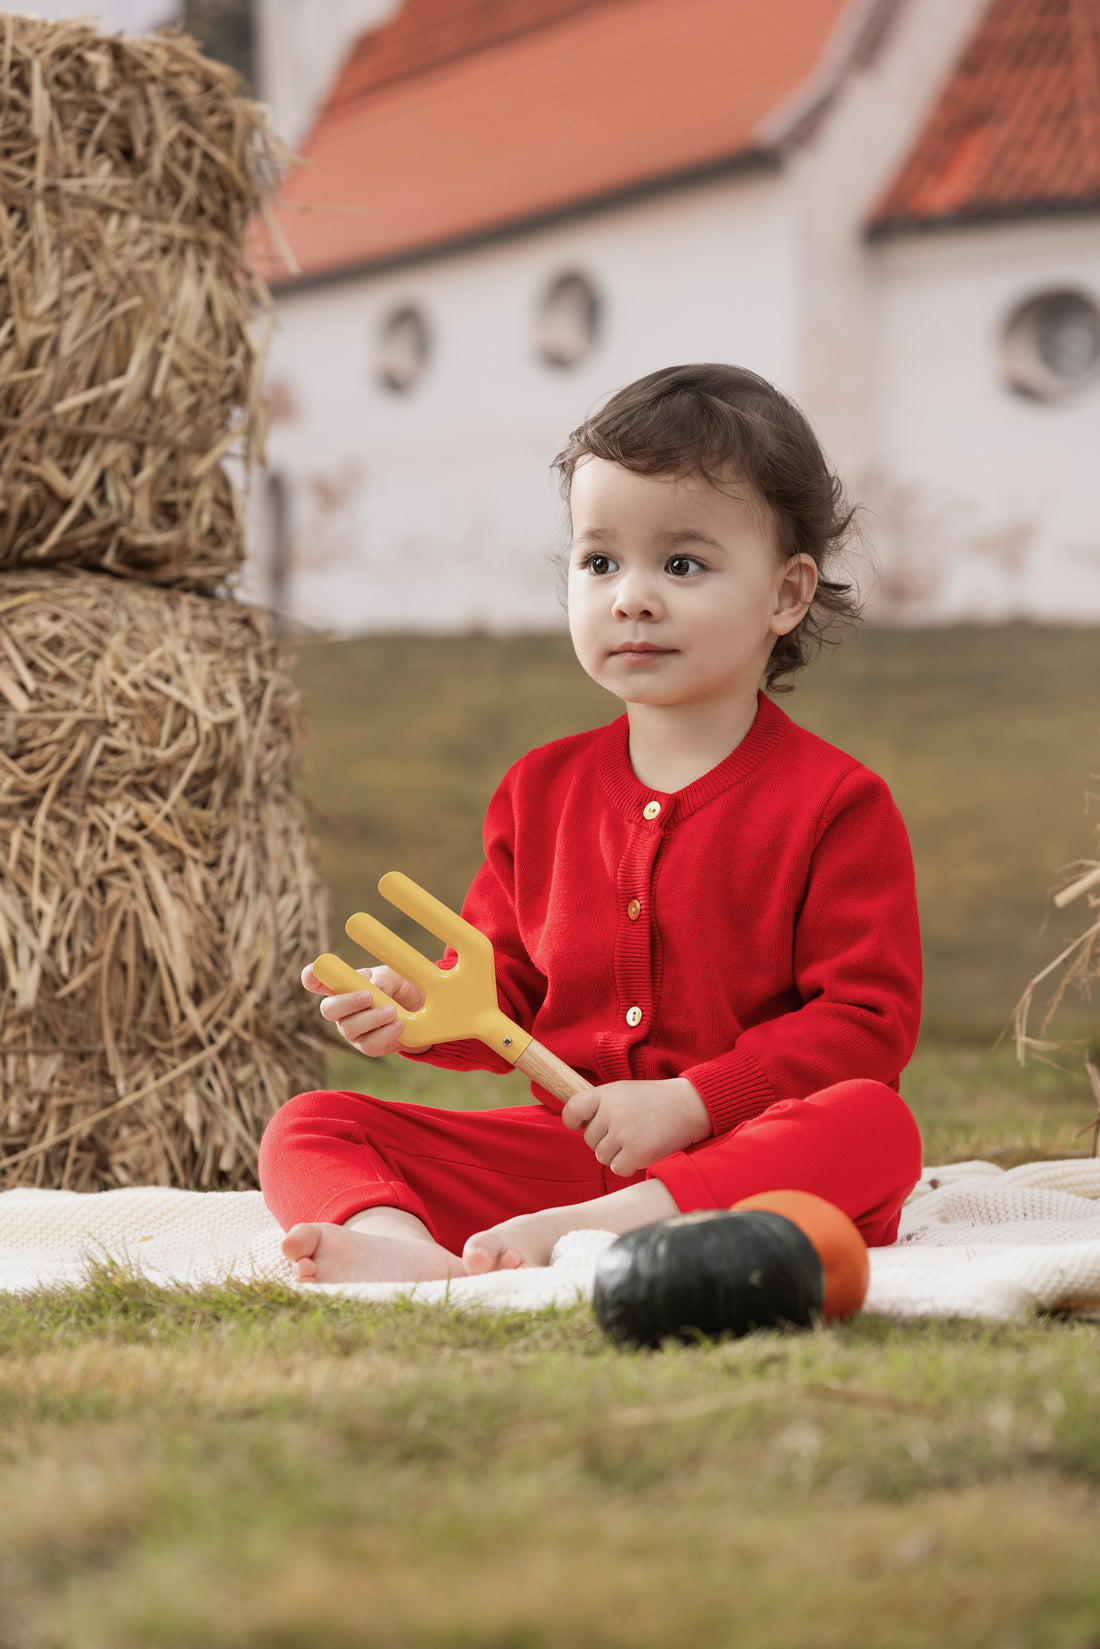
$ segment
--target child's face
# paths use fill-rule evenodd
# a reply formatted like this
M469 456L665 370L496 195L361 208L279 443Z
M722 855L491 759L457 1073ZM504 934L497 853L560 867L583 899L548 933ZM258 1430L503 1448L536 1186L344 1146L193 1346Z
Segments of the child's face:
M716 489L702 477L642 476L603 459L586 458L573 473L570 502L573 533L568 598L570 632L579 661L592 678L627 703L669 708L692 705L740 713L755 695L776 638L791 631L807 611L818 573L810 556L794 557L785 565L778 560L774 527L762 502Z

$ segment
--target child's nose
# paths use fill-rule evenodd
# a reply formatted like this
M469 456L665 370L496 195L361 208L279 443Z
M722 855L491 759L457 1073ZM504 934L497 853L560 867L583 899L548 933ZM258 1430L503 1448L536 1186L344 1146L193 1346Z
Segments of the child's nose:
M659 596L656 584L649 572L643 569L631 569L623 571L616 583L614 611L624 617L632 618L657 615L659 608Z

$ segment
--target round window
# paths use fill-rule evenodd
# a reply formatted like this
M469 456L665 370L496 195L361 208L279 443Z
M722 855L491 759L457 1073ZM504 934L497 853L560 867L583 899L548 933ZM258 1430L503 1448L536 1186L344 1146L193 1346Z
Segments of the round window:
M377 355L377 368L379 379L389 389L402 392L414 386L421 376L428 360L430 341L427 324L421 310L407 305L391 313L384 322L380 334Z
M537 352L546 363L560 367L569 367L577 364L588 355L597 340L600 323L600 301L596 290L587 278L577 273L569 273L556 278L547 289L540 304L536 333Z
M1004 348L1005 377L1012 388L1033 398L1055 400L1068 396L1100 377L1100 309L1092 299L1077 291L1062 290L1035 297L1015 310L1005 329Z

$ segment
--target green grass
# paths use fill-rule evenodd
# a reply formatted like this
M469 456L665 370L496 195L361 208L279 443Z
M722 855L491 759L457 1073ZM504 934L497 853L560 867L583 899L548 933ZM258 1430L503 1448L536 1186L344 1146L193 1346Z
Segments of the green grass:
M1048 1321L1009 1327L943 1323L903 1328L869 1318L807 1335L758 1334L743 1341L624 1355L606 1345L586 1308L508 1317L306 1298L271 1285L180 1294L105 1271L87 1289L0 1303L0 1580L7 1606L0 1623L4 1649L375 1645L398 1649L718 1646L906 1649L927 1645L1084 1649L1100 1616L1095 1534L1100 1503L1100 1377L1094 1326Z
M926 1165L985 1158L1007 1168L1029 1161L1091 1154L1095 1105L1076 1071L1067 1073L1043 1064L1030 1063L1021 1070L1008 1047L991 1052L980 1048L940 1045L927 1041L920 1046L902 1080L903 1093L920 1126Z
M1080 903L1058 913L1047 900L1059 867L1082 857L1098 857L1096 794L1088 815L1085 796L1100 789L1100 636L1095 629L1016 625L928 630L866 630L818 666L791 698L792 711L805 725L864 761L888 781L912 835L926 959L925 1032L936 1039L989 1040L1003 1026L1026 982L1086 926L1087 911ZM1100 1034L1100 1002L1074 1005L1062 1022L1067 1032Z

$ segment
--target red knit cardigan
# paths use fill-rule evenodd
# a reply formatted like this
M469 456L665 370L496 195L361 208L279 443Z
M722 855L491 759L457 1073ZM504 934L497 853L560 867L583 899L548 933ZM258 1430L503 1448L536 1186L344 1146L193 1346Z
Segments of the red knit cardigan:
M684 1076L699 1093L719 1135L782 1099L803 1097L841 1080L863 1076L896 1085L915 1045L920 1013L920 947L912 861L906 830L884 782L852 758L799 727L762 694L752 730L725 761L679 792L662 794L639 783L629 763L627 719L535 749L510 769L490 803L485 824L485 860L462 907L464 916L492 938L503 1011L594 1083ZM415 1056L447 1068L509 1069L479 1042L453 1042ZM536 1086L535 1096L558 1110L561 1105Z

